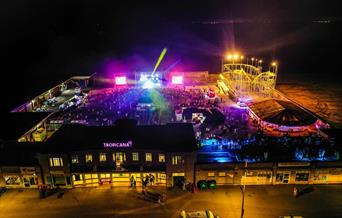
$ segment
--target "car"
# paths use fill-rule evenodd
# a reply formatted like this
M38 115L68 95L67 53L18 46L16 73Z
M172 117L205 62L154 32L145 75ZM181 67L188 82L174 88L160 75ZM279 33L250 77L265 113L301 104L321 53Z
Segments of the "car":
M166 194L154 189L150 188L144 188L142 191L143 198L146 200L150 200L159 203L164 203L166 200Z
M285 216L279 216L279 218L304 218L301 216L292 215L289 215Z
M182 210L180 214L180 217L183 218L219 218L219 216L215 215L212 211L208 210L195 211L191 211L187 212L184 210Z

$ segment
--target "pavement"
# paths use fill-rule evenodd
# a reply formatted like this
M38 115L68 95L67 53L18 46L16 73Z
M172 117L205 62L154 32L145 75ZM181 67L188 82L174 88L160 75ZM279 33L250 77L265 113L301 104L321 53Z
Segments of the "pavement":
M160 204L142 199L141 189L100 187L98 188L78 188L66 190L62 190L44 199L39 198L38 191L34 189L14 189L8 190L0 196L0 218L28 217L33 218L47 217L51 218L56 217L63 217L67 218L76 217L108 217L112 218L121 217L169 217L173 218L178 217L181 210L202 210L209 209L221 217L234 218L240 217L241 207L241 189L237 186L229 186L225 187L219 187L214 190L199 191L194 194L184 191L178 189L168 190L161 188L162 191L167 193L167 199L165 204ZM294 186L290 185L279 185L277 186L246 186L245 203L245 218L259 218L278 217L282 215L300 215L305 218L327 217L331 218L338 217L342 217L342 185L326 185L316 186L294 198L293 192ZM309 186L295 186L301 189Z

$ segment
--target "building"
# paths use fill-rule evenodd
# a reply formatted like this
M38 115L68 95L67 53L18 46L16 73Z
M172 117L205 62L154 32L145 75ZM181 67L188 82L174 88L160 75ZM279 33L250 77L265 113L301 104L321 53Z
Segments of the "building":
M79 125L63 125L47 142L33 143L28 147L26 143L6 144L1 153L7 155L23 148L31 151L28 156L32 158L30 163L19 163L15 172L16 183L10 182L6 170L9 166L5 163L1 166L4 182L7 187L24 187L26 177L18 172L24 168L30 168L32 173L36 175L36 180L52 186L67 187L108 185L117 186L129 186L133 177L138 187L146 177L153 177L155 185L172 186L183 180L194 183L194 168L196 160L197 145L191 124L171 124L155 126L142 126L119 124L114 126L94 127ZM13 175L10 180L15 180Z

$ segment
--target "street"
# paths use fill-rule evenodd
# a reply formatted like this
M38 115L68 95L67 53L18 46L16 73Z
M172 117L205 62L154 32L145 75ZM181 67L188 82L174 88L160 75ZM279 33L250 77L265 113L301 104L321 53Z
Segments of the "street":
M167 191L167 202L163 205L142 199L140 189L100 187L101 188L82 188L67 190L63 190L44 199L38 199L38 190L30 189L19 190L17 189L8 190L0 196L0 204L1 218L18 217L30 217L34 218L47 217L120 217L179 217L180 210L202 210L209 209L222 218L236 218L240 217L241 207L241 192L239 186L231 186L227 187L220 187L215 190L210 190L200 191L194 194L176 189ZM316 186L311 190L298 196L297 198L293 196L293 190L294 186L290 185L282 186L247 186L245 198L245 218L257 218L278 217L282 215L300 215L305 218L326 217L342 217L342 185ZM296 187L303 188L304 186L297 186Z

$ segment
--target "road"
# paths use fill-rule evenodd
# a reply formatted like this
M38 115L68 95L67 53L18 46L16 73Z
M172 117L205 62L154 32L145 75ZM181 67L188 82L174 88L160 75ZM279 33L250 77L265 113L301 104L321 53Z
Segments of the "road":
M44 199L39 199L37 190L33 190L25 189L20 191L17 189L9 190L0 196L0 218L28 217L36 218L47 217L63 217L67 218L76 217L108 217L112 218L121 217L169 217L173 218L178 216L181 209L192 210L210 209L221 217L234 218L240 217L241 203L241 192L238 186L232 186L228 187L220 187L215 190L211 190L201 191L194 194L179 190L167 190L168 201L163 205L141 199L140 190L136 190L127 188L81 188L63 191L64 195L59 198L57 193ZM342 217L342 185L314 186L313 191L303 194L296 198L293 195L293 186L289 185L283 186L246 186L245 211L245 218L259 218L278 217L281 215L300 215L305 218L326 217Z

